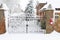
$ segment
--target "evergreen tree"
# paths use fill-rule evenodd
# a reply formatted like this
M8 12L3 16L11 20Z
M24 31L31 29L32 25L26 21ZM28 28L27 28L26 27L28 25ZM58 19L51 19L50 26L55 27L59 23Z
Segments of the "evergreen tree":
M33 17L34 12L33 1L34 0L30 0L30 1L25 10L26 16L26 20L29 20L27 21L32 20L31 18Z
M29 13L32 14L33 12L33 7L34 9L33 5L33 1L31 0L27 6L25 12L25 13Z

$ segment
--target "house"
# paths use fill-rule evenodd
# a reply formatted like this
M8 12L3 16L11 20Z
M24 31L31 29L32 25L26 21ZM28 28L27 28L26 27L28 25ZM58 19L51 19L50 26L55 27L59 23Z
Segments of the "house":
M55 31L60 32L60 8L55 8L55 22L54 27Z

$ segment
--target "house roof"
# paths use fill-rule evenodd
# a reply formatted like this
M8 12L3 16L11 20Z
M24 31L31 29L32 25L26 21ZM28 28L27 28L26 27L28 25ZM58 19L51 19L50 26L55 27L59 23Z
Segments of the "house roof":
M36 7L37 9L41 9L43 6L47 4L48 3L39 3Z
M60 10L60 8L55 8L55 10Z

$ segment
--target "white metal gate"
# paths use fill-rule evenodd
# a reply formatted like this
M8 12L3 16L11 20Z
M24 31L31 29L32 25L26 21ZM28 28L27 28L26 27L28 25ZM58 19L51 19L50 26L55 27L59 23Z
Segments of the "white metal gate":
M37 25L37 20L26 21L25 18L26 17L16 16L9 16L8 23L8 29L9 33L31 33L38 32L42 32L42 30L40 26L40 25L41 24Z

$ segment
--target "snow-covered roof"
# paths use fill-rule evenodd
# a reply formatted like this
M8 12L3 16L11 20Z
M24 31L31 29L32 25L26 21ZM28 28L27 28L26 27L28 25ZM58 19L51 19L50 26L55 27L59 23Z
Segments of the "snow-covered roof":
M35 7L41 9L44 5L48 4L46 3L40 3Z
M53 9L51 4L47 4L42 8L39 10L53 10Z

